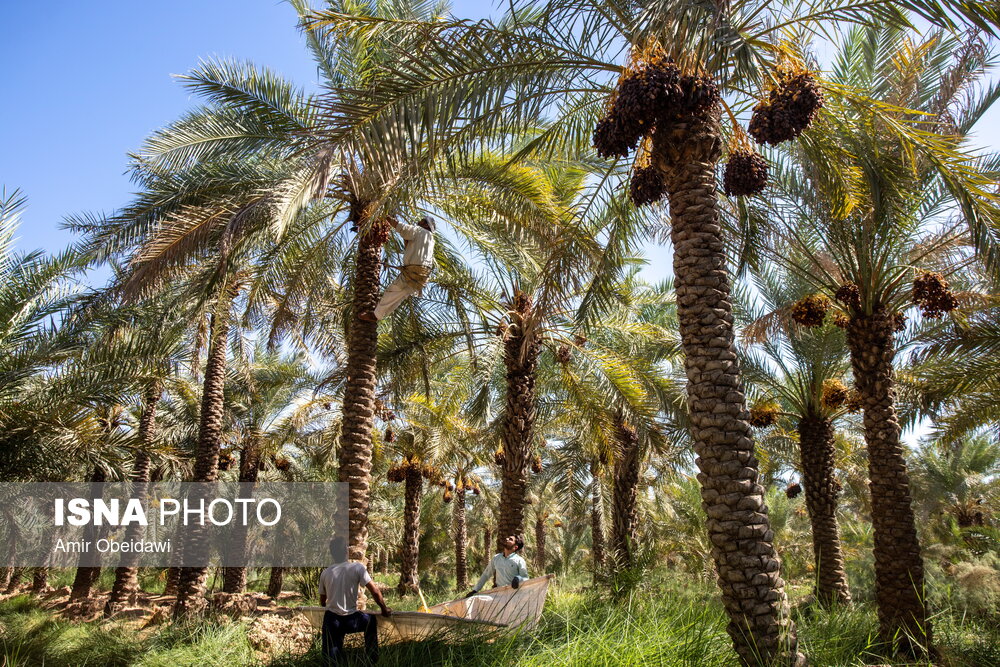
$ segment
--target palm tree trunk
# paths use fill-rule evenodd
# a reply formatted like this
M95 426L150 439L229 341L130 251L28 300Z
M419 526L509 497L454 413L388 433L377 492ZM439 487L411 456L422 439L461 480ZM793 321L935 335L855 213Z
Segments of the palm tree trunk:
M874 538L876 598L882 640L888 643L896 643L899 650L912 655L920 652L919 643L929 647L932 642L932 629L925 603L923 565L912 506L908 473L900 440L900 428L896 414L893 365L895 353L892 316L882 309L871 315L854 315L846 329L856 387L861 396L864 409L864 429L868 452Z
M722 236L716 187L716 168L721 155L719 111L718 106L702 116L690 116L654 133L653 162L663 174L669 201L677 307L686 373L691 426L713 558L725 607L730 620L727 630L743 665L805 662L798 650L795 626L788 617L789 610L759 475L735 348L728 258Z
M634 565L637 521L637 492L640 463L640 451L639 440L634 428L626 423L619 416L616 426L617 449L614 467L614 481L612 511L612 532L611 547L614 564L618 568L627 568Z
M248 497L256 484L258 478L260 457L259 443L251 437L240 452L240 466L238 478L241 490L241 496ZM243 593L246 588L246 566L231 566L223 568L223 593ZM247 526L237 523L232 532L232 537L235 545L234 549L245 556L247 550L248 532Z
M32 582L30 590L33 593L41 593L48 586L48 581L49 567L36 567L32 569Z
M10 576L7 581L3 590L4 593L11 593L15 591L20 584L25 572L26 568L20 567L13 567L11 570Z
M605 543L603 509L600 481L596 474L592 473L592 506L591 517L593 572L595 582L605 563Z
M140 418L138 431L140 447L136 453L131 476L133 497L145 499L150 478L151 459L148 452L155 442L156 410L162 391L159 382L154 381L148 386L144 396L143 412ZM141 554L123 551L119 566L115 571L115 580L104 610L105 616L110 615L129 602L133 601L139 590L137 563ZM144 527L134 522L127 527L124 539L128 542L141 540L144 534Z
M492 537L491 531L489 526L483 526L483 568L488 564L491 557Z
M224 389L226 372L230 306L233 296L228 289L223 289L211 319L209 348L204 377L198 441L192 482L212 482L218 477L218 464L224 413ZM174 616L182 616L201 607L200 601L203 596L207 567L181 567L178 578L178 591L174 611ZM207 548L204 527L195 523L187 527L184 542L185 558L198 561L198 555Z
M456 589L460 592L465 591L468 585L467 543L468 539L467 532L465 498L466 492L464 486L459 484L456 490L453 502L453 518L455 534Z
M382 549L381 555L382 559L382 572L386 574L390 573L389 572L390 554L388 549Z
M502 550L503 540L510 535L521 536L523 532L528 470L534 445L534 428L536 416L536 393L535 384L540 342L536 329L532 324L532 301L528 295L518 292L510 316L511 322L504 336L504 361L506 368L506 394L505 411L502 419L501 434L504 455L501 490L498 511L497 550Z
M20 540L20 530L13 512L13 508L9 508L5 513L4 519L10 527L10 532L8 539L6 554L6 562L13 564L15 562L17 554L17 547ZM21 573L21 569L11 565L3 568L0 572L0 592L10 592L16 587L19 582Z
M339 460L339 481L349 483L349 559L366 562L372 454L372 436L376 379L377 323L360 319L357 315L373 312L379 300L382 248L388 236L388 222L363 220L358 222L360 231L354 281L353 314L348 333L348 354Z
M837 504L840 488L834 474L834 433L831 420L825 417L806 416L798 424L803 479L807 508L811 523L817 584L817 597L823 606L830 607L836 604L848 604L851 600L839 535L839 529L836 517Z
M70 600L76 600L85 599L90 597L92 587L99 577L101 569L99 566L79 566L76 571L70 594ZM99 466L95 466L90 480L92 497L96 498L102 495L98 490L101 483L105 482L106 477L104 470ZM97 540L98 534L97 527L89 523L83 530L83 539L92 544ZM97 557L97 553L81 556L84 561L92 561Z
M400 547L401 559L400 579L397 588L400 595L417 592L419 588L418 572L420 519L420 504L423 487L423 479L420 466L414 463L407 466L406 470L403 530L402 542Z
M545 543L546 539L545 525L545 521L542 515L536 517L534 529L535 535L535 542L534 565L536 570L540 573L544 572L546 560L546 547Z
M273 567L270 569L269 580L267 587L266 593L270 598L276 599L278 598L282 589L284 572L286 568L278 567Z

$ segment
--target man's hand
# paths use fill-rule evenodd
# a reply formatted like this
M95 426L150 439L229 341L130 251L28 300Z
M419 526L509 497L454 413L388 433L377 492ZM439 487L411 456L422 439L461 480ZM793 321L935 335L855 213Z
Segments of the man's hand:
M514 589L518 589L521 582L521 578L517 576L516 576L512 578L511 583L511 587Z
M383 605L381 608L381 615L385 617L390 617L392 613L392 609L387 606Z
M477 592L475 589L473 589L465 595L465 598L468 598L473 596L477 594L478 590Z

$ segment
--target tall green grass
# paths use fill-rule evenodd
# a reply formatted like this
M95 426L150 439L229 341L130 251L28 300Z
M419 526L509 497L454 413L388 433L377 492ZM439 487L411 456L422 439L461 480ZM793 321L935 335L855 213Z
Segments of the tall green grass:
M640 665L727 667L737 664L725 629L727 620L711 586L682 578L669 577L646 582L622 598L611 600L583 587L558 586L551 592L541 624L531 633L500 635L487 641L471 639L442 642L431 641L383 646L380 664L388 667L418 665L561 667L565 666ZM260 664L246 639L247 624L219 621L172 625L142 635L115 623L74 624L56 619L26 595L0 603L0 657L5 667L104 665L232 667ZM801 645L813 665L841 667L893 663L881 651L874 634L878 621L870 604L830 612L807 606L796 613ZM1000 631L984 620L940 611L936 619L936 634L944 662L953 667L995 667L1000 664ZM277 656L269 663L275 667L306 667L323 664L318 640L305 656ZM354 649L355 664L362 664L362 649Z

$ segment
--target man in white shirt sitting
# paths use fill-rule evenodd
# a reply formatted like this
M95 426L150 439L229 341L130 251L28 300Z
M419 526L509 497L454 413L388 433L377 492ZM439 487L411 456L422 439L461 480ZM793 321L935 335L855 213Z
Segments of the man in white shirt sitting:
M391 224L405 241L401 274L390 284L373 312L366 312L359 315L360 319L367 321L377 321L383 319L393 312L399 305L413 294L418 292L426 285L434 264L434 251L435 243L434 232L436 227L432 218L424 216L416 226L391 220Z
M335 564L327 568L321 573L319 583L320 605L326 608L322 631L323 655L334 663L346 661L343 646L344 636L349 633L364 632L366 652L370 661L375 664L378 658L377 620L375 616L357 610L359 588L364 584L380 608L383 616L389 617L392 611L385 603L381 592L372 579L363 563L346 559L347 545L344 537L336 537L330 540L330 552Z
M526 563L520 553L524 545L523 538L511 535L506 538L503 543L503 551L495 555L491 560L475 586L465 597L470 597L480 591L489 579L496 575L496 585L500 587L509 585L517 589L521 583L529 578Z

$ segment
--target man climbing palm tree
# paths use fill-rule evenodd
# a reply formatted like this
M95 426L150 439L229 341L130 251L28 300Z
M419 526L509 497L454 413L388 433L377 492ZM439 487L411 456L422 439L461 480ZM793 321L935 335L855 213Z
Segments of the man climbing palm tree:
M390 284L373 312L366 312L360 315L360 319L367 321L377 321L383 319L394 311L402 302L413 294L419 292L426 284L434 264L435 224L432 218L424 216L416 226L392 221L390 223L405 241L403 260L400 275Z

